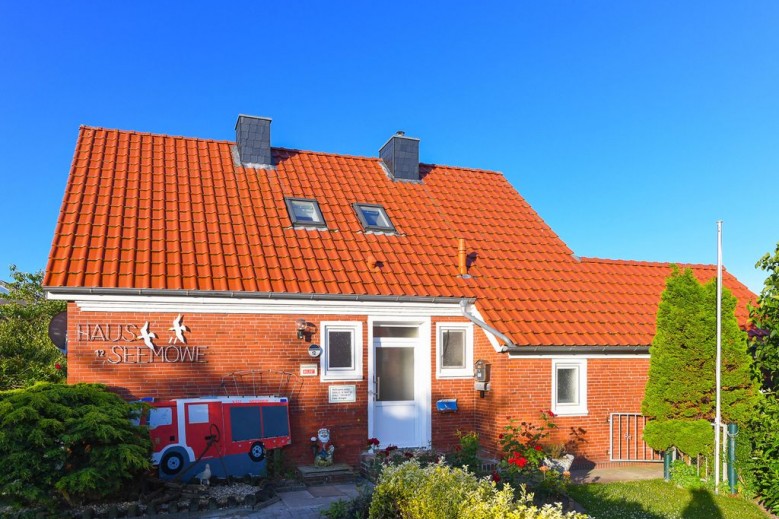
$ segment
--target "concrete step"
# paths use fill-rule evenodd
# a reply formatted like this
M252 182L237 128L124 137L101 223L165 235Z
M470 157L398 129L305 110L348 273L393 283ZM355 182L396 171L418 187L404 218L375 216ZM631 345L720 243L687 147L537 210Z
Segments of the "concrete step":
M349 465L343 464L334 464L328 467L317 467L312 465L298 466L297 470L304 484L309 485L318 485L338 483L350 483L355 481L355 473Z

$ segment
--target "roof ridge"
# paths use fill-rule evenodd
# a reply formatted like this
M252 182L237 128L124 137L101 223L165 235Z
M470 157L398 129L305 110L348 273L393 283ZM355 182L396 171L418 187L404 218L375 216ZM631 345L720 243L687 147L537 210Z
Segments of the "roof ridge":
M217 143L223 143L235 146L236 142L232 140L207 138L192 136L175 135L162 133L101 127L82 124L78 128L107 132L115 132L127 134L190 140ZM271 150L294 152L315 155L356 159L374 162L381 161L381 157L375 157L343 153L337 153L286 147L280 146L271 146ZM499 171L452 165L445 165L433 163L424 163L420 162L420 166L424 166L432 168L449 169L463 171L481 172L506 176Z
M580 257L581 262L592 263L621 264L630 265L638 265L658 267L667 267L672 265L676 265L684 267L697 268L716 268L715 264L694 263L690 263L674 261L653 261L639 260L602 258L592 257ZM725 269L724 264L722 269Z
M219 143L235 144L234 141L230 141L222 139L205 138L201 137L188 136L165 134L166 133L147 132L135 130L129 130L86 125L82 124L78 129L88 129L107 132L117 132L127 134L142 135L156 137L165 137L175 139L183 139Z

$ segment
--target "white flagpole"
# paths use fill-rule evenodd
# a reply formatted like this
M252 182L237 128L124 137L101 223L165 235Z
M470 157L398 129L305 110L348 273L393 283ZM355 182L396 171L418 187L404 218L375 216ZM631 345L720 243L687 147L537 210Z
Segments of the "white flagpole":
M716 347L716 405L714 430L715 438L715 493L718 493L720 474L720 449L721 427L721 398L720 394L721 378L721 305L722 283L722 220L717 221L717 284Z

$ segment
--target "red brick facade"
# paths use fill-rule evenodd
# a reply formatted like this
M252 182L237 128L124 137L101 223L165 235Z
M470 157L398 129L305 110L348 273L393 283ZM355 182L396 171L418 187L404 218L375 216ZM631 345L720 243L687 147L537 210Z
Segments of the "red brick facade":
M187 334L190 359L201 362L155 362L142 340L130 340L146 322L157 335L155 343L160 351L167 347L174 333L168 330L177 313L84 312L74 303L69 303L68 336L73 338L69 344L68 382L103 382L127 399L153 397L159 399L226 394L221 382L225 375L236 371L270 369L298 374L300 365L314 363L307 353L309 342L297 338L293 321L300 316L255 314L185 313L184 324L190 330ZM495 452L498 436L509 417L538 422L540 410L551 406L551 359L511 359L495 351L482 330L475 328L474 359L483 359L492 364L491 390L483 398L473 389L473 379L437 379L436 374L436 323L445 321L464 322L462 317L433 317L430 336L431 402L446 398L457 398L459 411L447 415L431 411L432 447L449 451L457 442L456 431L477 431L484 449ZM361 381L320 381L319 376L295 378L281 388L281 393L291 394L290 414L293 442L285 451L285 457L293 463L310 462L309 438L321 427L329 428L337 450L336 461L356 465L368 438L368 320L366 316L342 315L305 315L306 320L318 326L321 321L359 321L363 323L363 376ZM586 442L579 454L595 461L608 461L609 412L639 412L648 368L648 359L593 359L588 359L588 416L557 417L557 441L566 441L570 427L584 427ZM342 383L356 385L357 399L355 403L328 404L328 387ZM279 393L280 378L268 378L257 389L258 394ZM317 328L309 340L319 345L321 339ZM172 348L168 360L175 360L180 353Z

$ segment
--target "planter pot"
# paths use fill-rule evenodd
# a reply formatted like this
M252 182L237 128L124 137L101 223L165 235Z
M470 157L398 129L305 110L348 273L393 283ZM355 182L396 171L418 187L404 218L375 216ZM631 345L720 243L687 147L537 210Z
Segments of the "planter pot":
M543 459L543 464L547 466L551 469L561 473L568 471L570 471L570 469L574 460L574 455L570 454L567 454L562 457L553 459L547 458Z

